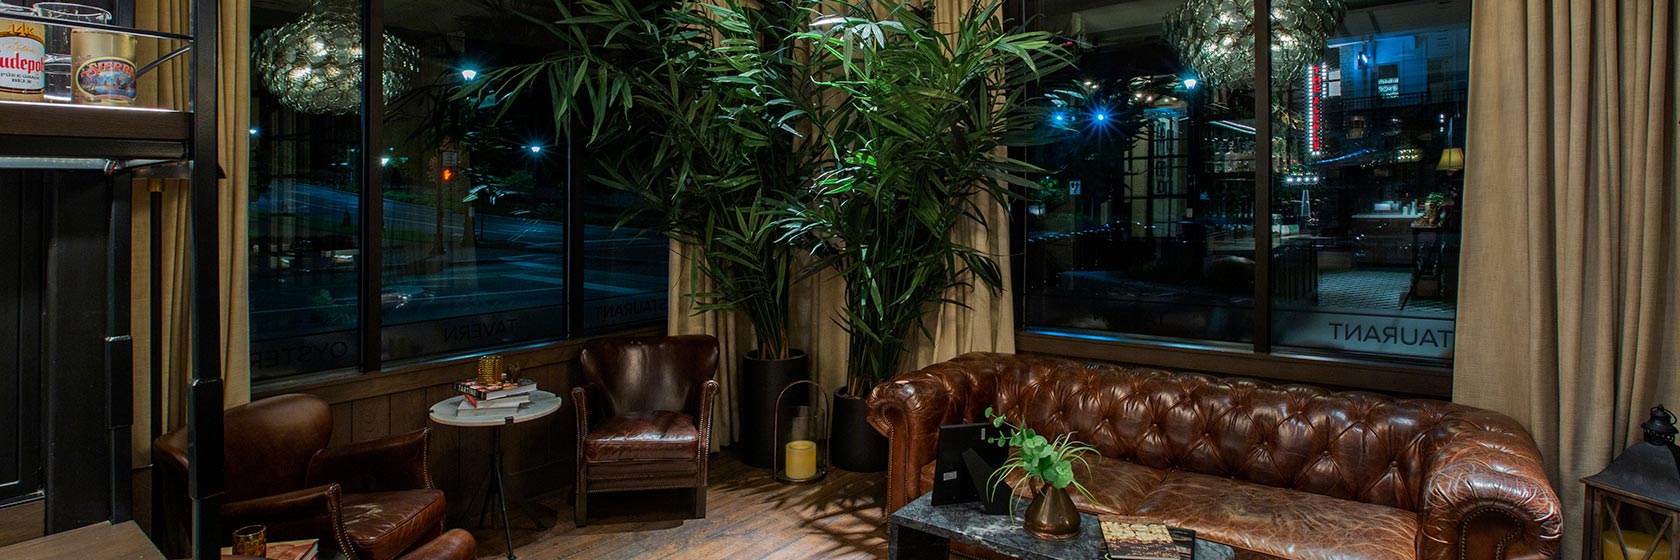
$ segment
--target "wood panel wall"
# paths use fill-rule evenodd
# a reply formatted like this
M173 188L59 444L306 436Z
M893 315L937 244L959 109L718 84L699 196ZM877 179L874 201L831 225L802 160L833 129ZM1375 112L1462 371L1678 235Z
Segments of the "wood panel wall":
M332 446L360 442L430 427L429 456L432 477L448 498L453 526L460 526L475 514L491 461L493 428L458 428L429 422L428 411L433 404L456 395L452 383L472 376L476 368L476 356L411 365L394 370L299 386L281 384L255 387L253 399L288 393L316 394L330 403L333 414ZM575 411L570 400L569 390L581 382L576 358L585 338L502 352L507 363L520 365L520 376L537 380L539 389L559 394L566 400L558 412L540 419L503 428L504 462L510 495L534 496L570 487L575 471ZM660 335L664 328L646 328L614 335Z

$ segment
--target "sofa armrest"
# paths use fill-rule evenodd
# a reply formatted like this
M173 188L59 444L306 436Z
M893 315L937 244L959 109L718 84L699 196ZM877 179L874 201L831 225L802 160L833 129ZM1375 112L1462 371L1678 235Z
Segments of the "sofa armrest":
M1491 412L1477 410L1443 422L1432 436L1433 448L1424 459L1425 468L1419 501L1419 558L1434 560L1473 558L1514 559L1551 558L1559 552L1563 515L1559 500L1549 483L1541 456L1530 435L1513 420Z
M477 556L477 543L472 534L462 529L455 529L447 532L427 543L416 548L401 556L398 560L475 560Z
M926 490L919 487L919 473L922 466L934 460L937 451L939 428L945 424L984 420L980 412L994 403L997 370L990 355L969 355L892 378L873 389L868 400L868 422L889 439L888 480L888 511L894 511L913 500Z
M342 486L344 492L357 493L435 488L429 474L427 442L429 432L427 428L379 439L320 450L311 458L305 484L314 485L336 483Z
M286 493L227 503L220 508L225 528L217 538L220 543L227 544L233 530L250 525L265 525L269 541L317 538L335 543L339 550L351 550L344 528L340 504L342 491L339 484L327 484Z

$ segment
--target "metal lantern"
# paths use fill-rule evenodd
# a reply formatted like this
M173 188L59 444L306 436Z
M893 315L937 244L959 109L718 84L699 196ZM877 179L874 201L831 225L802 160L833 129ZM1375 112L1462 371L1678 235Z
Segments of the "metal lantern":
M1616 560L1680 560L1680 490L1680 447L1675 446L1676 416L1659 404L1652 409L1649 420L1643 424L1644 441L1629 447L1603 471L1581 481L1586 484L1584 558Z
M788 483L807 483L821 480L829 470L829 444L823 432L829 425L830 409L829 392L812 380L799 380L784 387L776 399L773 472L776 479Z

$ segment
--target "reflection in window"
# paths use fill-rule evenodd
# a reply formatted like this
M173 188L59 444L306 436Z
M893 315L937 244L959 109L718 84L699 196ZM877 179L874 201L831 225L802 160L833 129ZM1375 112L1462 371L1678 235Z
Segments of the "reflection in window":
M583 327L591 331L629 324L663 320L668 313L667 291L669 240L652 228L656 217L643 214L631 217L631 222L620 223L626 212L636 202L631 194L592 183L584 187L584 272Z
M571 334L571 303L583 306L585 329L658 321L665 315L666 241L639 222L613 228L630 201L611 192L586 192L582 224L569 221L570 180L588 171L572 161L580 155L556 131L547 99L532 95L486 107L455 98L457 88L495 67L533 61L556 47L551 33L520 14L550 20L559 17L553 3L537 0L444 3L391 0L384 1L383 113L375 145L363 146L359 6L355 0L271 0L253 6L253 96L250 210L252 372L257 380L562 337ZM381 349L360 349L363 298L379 298ZM384 217L378 239L362 238L358 213L364 200L378 200ZM575 234L583 243L584 281L571 286L567 249ZM376 292L361 285L361 266L378 266L382 287ZM363 247L379 246L382 262L363 262ZM380 185L377 194L361 192L368 172ZM321 41L300 51L300 36Z
M1304 79L1276 85L1273 128L1279 138L1273 182L1273 207L1278 215L1279 247L1300 257L1276 263L1279 290L1274 291L1273 336L1277 346L1439 361L1452 358L1460 229L1465 101L1468 81L1469 1L1429 3L1365 2L1351 12ZM1310 292L1286 293L1281 278L1314 288Z
M1255 244L1253 222L1254 170L1253 95L1245 89L1211 88L1179 58L1163 34L1163 10L1128 10L1125 2L1100 1L1048 3L1042 17L1044 28L1070 30L1078 52L1077 69L1046 80L1043 87L1058 107L1047 116L1072 131L1053 144L1028 151L1027 160L1049 171L1041 180L1046 187L1026 210L1026 321L1029 326L1089 330L1221 341L1245 341L1252 337Z
M536 60L545 49L543 35L516 32L533 28L515 14L486 3L461 2L445 4L396 0L385 2L387 32L420 50L418 84L386 105L381 175L384 188L383 294L382 298L384 358L399 359L565 335L566 147L557 142L549 107L529 101L517 102L498 120L499 107L476 107L453 95L481 69Z
M286 103L263 83L262 64L253 65L249 196L251 369L257 378L354 366L359 361L358 320L358 270L361 265L358 208L362 179L360 105L354 102L326 111L306 112L297 108L304 103ZM312 6L306 1L286 1L252 6L252 37L301 21ZM351 96L361 95L358 87L348 90Z
M1270 252L1257 255L1256 168L1256 126L1250 62L1215 45L1178 45L1187 35L1163 25L1185 1L1070 0L1026 2L1027 17L1044 29L1065 30L1078 53L1078 69L1046 81L1040 89L1058 102L1048 117L1078 132L1026 152L1026 159L1046 169L1043 190L1025 203L1023 303L1025 326L1226 343L1254 343L1255 320L1270 322L1271 344L1283 351L1336 353L1437 364L1451 360L1463 178L1464 101L1468 82L1469 0L1421 3L1395 0L1347 0L1345 16L1336 1L1273 3L1280 10L1330 5L1322 15L1290 12L1274 21L1274 72L1262 86L1272 92L1270 189ZM1271 314L1255 317L1256 260L1270 264ZM1193 1L1195 6L1241 6L1242 2ZM1204 74L1182 54L1205 64L1221 63Z

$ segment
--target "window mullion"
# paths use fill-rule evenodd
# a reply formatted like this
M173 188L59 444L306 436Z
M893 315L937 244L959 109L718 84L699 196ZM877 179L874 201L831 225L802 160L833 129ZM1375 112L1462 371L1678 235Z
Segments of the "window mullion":
M360 309L361 361L363 371L379 371L382 366L383 345L381 340L383 279L382 275L383 219L383 176L380 165L384 104L383 63L383 0L362 0L363 87L362 92L362 182L358 199L360 223L360 285L358 301Z

